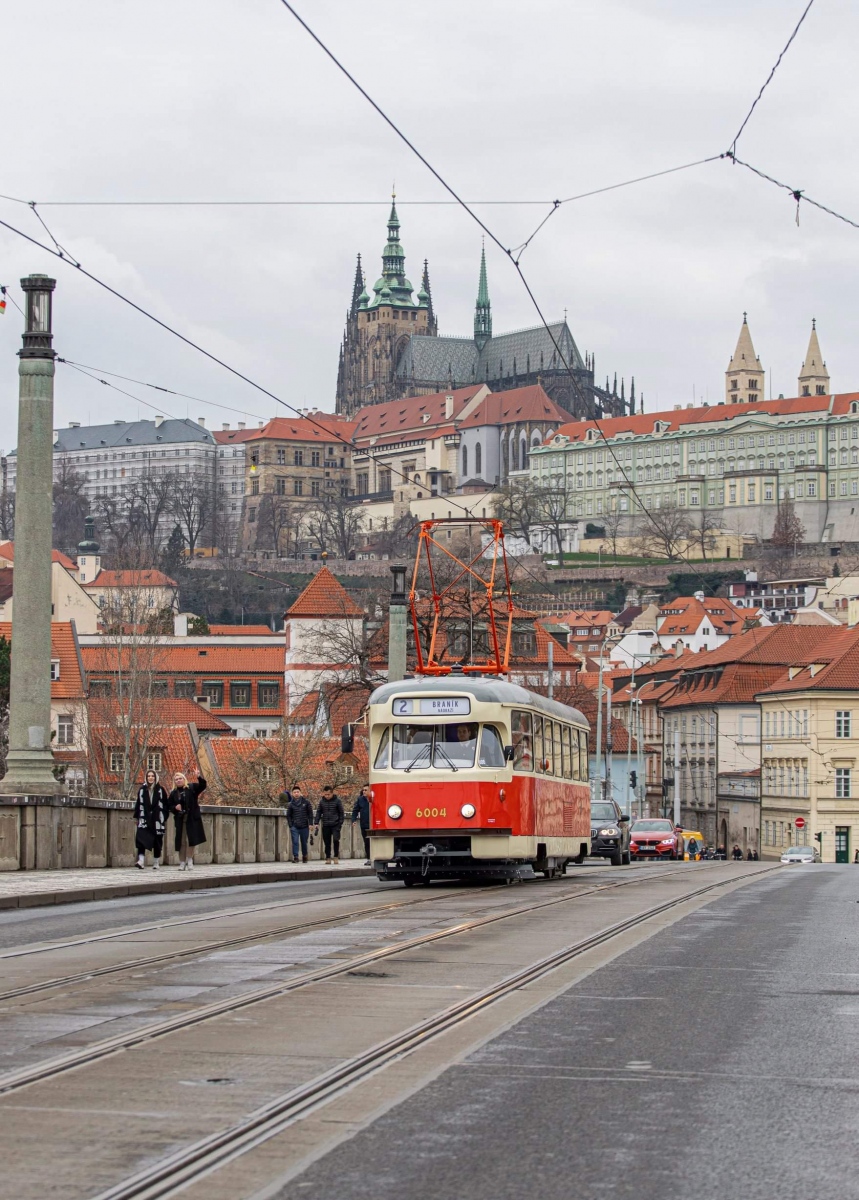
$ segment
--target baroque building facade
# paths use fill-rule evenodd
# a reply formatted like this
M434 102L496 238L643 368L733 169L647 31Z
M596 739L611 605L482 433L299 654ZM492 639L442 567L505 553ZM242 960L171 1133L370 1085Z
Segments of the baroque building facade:
M627 400L624 383L618 393L617 380L602 387L595 385L593 356L581 355L566 320L494 336L484 250L481 255L473 333L469 336L440 336L431 292L428 263L424 261L422 281L416 296L405 272L405 254L400 241L400 223L394 201L388 220L388 239L382 255L382 274L369 291L359 255L338 366L337 411L349 417L368 405L381 404L408 396L435 394L485 384L495 393L539 384L556 404L573 417L598 417L635 412L636 403L634 379Z

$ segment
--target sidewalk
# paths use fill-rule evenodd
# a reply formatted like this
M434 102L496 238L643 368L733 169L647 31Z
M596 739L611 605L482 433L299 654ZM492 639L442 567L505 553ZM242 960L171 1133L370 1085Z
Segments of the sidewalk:
M181 892L211 888L359 876L375 880L373 868L363 866L361 860L343 860L339 865L278 863L261 863L195 866L191 872L179 871L178 866L163 866L157 872L148 866L143 872L135 867L74 870L0 872L0 910L162 893Z

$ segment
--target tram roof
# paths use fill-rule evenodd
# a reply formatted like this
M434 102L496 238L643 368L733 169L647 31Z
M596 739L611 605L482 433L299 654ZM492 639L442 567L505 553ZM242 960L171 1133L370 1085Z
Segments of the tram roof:
M562 720L575 722L589 729L589 721L579 710L530 691L497 676L479 676L453 674L439 677L424 676L385 683L375 690L370 697L369 704L374 705L386 703L395 696L429 694L462 694L471 696L478 702L525 706L538 709L548 715Z

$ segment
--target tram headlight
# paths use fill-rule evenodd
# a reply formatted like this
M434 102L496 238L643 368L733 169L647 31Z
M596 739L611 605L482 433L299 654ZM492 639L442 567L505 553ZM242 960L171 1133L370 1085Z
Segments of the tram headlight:
M390 804L387 810L387 816L393 820L401 819L402 814L402 807L396 804Z
M461 810L461 814L464 818L469 819L474 817L476 813L476 809L474 805L470 803L462 804Z

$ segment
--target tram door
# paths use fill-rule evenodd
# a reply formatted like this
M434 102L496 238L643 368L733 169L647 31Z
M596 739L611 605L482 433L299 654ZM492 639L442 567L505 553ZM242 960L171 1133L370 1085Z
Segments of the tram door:
M836 863L849 863L849 827L836 827L835 834L835 859Z

